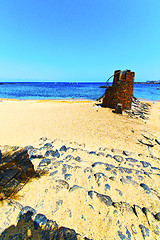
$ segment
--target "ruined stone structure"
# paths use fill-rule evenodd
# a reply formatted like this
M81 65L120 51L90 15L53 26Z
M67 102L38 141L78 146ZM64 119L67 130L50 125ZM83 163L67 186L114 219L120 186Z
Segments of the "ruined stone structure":
M134 82L135 72L131 72L130 70L120 71L122 70L116 70L114 74L114 77L112 86L108 86L106 90L105 95L103 99L102 106L105 107L116 108L117 104L122 104L122 109L131 109L132 100L133 94L133 90Z

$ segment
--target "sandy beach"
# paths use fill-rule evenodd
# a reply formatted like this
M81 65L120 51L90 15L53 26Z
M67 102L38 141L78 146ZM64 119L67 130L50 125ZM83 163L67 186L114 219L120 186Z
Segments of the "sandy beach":
M145 121L130 118L126 115L113 114L112 109L97 107L93 101L55 100L40 101L32 100L24 100L20 101L16 100L1 100L0 105L0 145L16 145L21 146L32 145L36 145L41 137L46 137L50 139L61 139L70 142L70 141L85 144L89 147L96 149L100 147L106 147L125 150L126 146L129 151L141 152L142 151L148 151L145 147L138 144L137 140L142 131L148 131L157 135L160 128L160 102L151 103L152 106L149 120Z
M6 211L12 212L5 222L1 220L1 231L13 224L16 226L19 212L25 206L30 206L38 213L44 214L46 218L57 222L59 226L64 226L75 230L79 234L76 239L114 239L138 239L159 239L160 233L160 223L152 216L159 213L160 205L160 187L159 183L160 171L160 146L158 142L160 137L160 102L149 102L151 107L148 120L132 118L125 114L121 115L113 113L112 109L99 107L92 101L58 100L37 101L30 100L22 101L1 99L0 104L0 142L1 146L6 145L26 147L24 146L32 145L35 149L29 148L29 155L36 171L41 171L46 173L37 179L31 179L18 193L13 200L18 204L14 206L14 212L11 211L10 199L4 201L1 207L3 214L0 212L0 218L4 220ZM154 145L151 150L145 143L148 139L154 141ZM59 154L55 157L47 155L47 151L53 151ZM42 154L44 157L33 157L34 154ZM146 214L142 213L142 208L148 209ZM32 234L28 232L28 237Z

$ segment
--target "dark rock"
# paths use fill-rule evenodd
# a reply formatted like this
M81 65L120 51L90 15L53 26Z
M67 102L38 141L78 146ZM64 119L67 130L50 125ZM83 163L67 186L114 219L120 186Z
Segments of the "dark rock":
M45 154L45 157L54 157L59 158L60 156L60 155L57 149L55 151L51 150L47 150Z
M110 185L109 184L105 184L105 191L110 190Z
M94 191L88 191L88 195L89 195L91 199L93 199L93 195Z
M158 221L160 221L160 211L159 213L155 214L155 219Z
M85 169L84 168L84 173L89 174L91 174L93 172L92 168L88 167Z
M132 207L129 203L123 202L113 202L112 204L115 208L119 209L119 211L123 214L127 213L125 212L133 213L133 208Z
M68 180L66 181L70 180L70 179L72 175L73 174L65 174L64 176L65 180Z
M129 156L133 154L132 152L126 151L124 149L123 153L124 155Z
M106 163L100 162L96 162L92 164L92 167L94 167L98 165L106 165Z
M52 166L55 168L59 167L63 162L61 159L60 161L58 161L52 162ZM53 160L53 159L52 158L52 160Z
M112 204L112 200L109 196L100 194L96 192L95 192L100 201L102 202L107 206L111 206Z
M34 220L35 229L38 229L36 228L41 227L47 223L47 219L45 215L41 214L37 214Z
M74 160L78 162L82 162L82 160L78 155Z
M3 177L0 182L0 186L3 186L13 178L20 170L20 168L14 168L16 167L12 168L14 167L7 169L6 169L2 172L1 170L1 175L2 173Z
M67 155L65 158L66 161L70 161L74 159L75 158L71 155Z
M123 162L124 160L124 158L122 156L116 155L113 157L117 162Z
M150 178L151 178L150 173L149 173L145 171L144 170L144 174Z
M50 143L46 143L45 145L44 143L44 148L52 148L52 144Z
M59 151L63 151L66 152L67 150L67 148L64 144L60 149Z
M147 162L143 161L140 161L142 164L144 168L151 167L151 164Z
M138 139L139 142L145 145L152 147L154 147L154 146L153 142L147 141L141 140L143 139Z
M64 180L60 179L55 181L56 183L56 188L59 192L60 189L66 188L64 189L69 189L69 184Z
M123 173L124 173L124 172L129 174L132 173L133 170L128 168L120 167L117 168Z
M149 194L151 193L151 189L148 187L149 186L143 183L140 184L140 185L148 195Z
M72 166L67 164L63 164L62 170L62 174L64 174L68 171L74 168Z
M140 175L137 177L141 180L145 179L144 178L144 177Z
M103 173L97 173L95 174L94 174L96 182L97 182L97 183L99 187L101 183L100 184L101 180L103 181L107 181L108 179L108 177Z
M23 207L18 216L18 220L20 217L20 216L26 213L30 212L33 218L36 214L36 210L29 206L25 206L24 209Z
M84 189L86 192L85 188L82 187L77 185L75 185L69 189L70 192L74 191L78 189Z
M112 158L114 157L110 154L108 154L107 153L106 158L110 158L108 157Z
M160 146L160 140L156 139L155 140Z
M39 167L43 167L49 165L51 162L51 160L46 158L44 160L43 158L39 164Z
M118 191L119 195L122 196L123 196L123 193L118 189L116 189L114 190Z
M101 156L105 157L105 153L103 152L99 152L98 151L97 156Z
M151 167L151 169L155 170L160 171L160 168L155 167Z
M90 151L89 154L97 155L95 151Z
M109 196L100 194L95 191L89 191L88 194L92 200L94 197L95 196L102 202L106 205L109 206L113 205L112 204L112 200Z
M77 238L75 230L63 227L60 227L58 230L56 240L63 240L61 239L68 240L77 240Z
M45 141L43 142L47 141L47 137L42 137L41 136L40 141Z
M145 239L149 238L147 239L149 240L150 235L149 234L149 229L144 226L145 225L139 225L139 227L141 231L143 238Z
M8 197L13 194L17 192L19 190L18 185L19 187L19 181L15 179L11 179L2 189L3 192L6 197Z
M27 150L33 150L35 148L31 145L27 145L29 146L25 146L24 149Z
M121 240L131 240L132 238L132 236L127 227L125 227L126 232L125 233L121 231L118 231L118 236L119 236Z
M47 220L47 222L43 230L42 234L43 238L41 238L45 240L56 239L57 234L58 230L58 225L55 221L49 220Z
M56 171L50 173L50 176L53 176L57 174L58 173L57 169Z
M115 181L117 179L113 176L109 177L110 180Z
M125 158L126 161L133 162L134 163L139 161L133 158Z

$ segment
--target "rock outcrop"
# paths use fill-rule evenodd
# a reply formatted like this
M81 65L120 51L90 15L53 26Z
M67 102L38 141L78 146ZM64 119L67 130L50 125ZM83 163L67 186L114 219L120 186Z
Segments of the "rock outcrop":
M29 158L28 151L23 148L17 147L3 146L5 147L1 147L0 154L0 200L2 200L18 192L24 185L34 174L35 173L33 164L32 163Z

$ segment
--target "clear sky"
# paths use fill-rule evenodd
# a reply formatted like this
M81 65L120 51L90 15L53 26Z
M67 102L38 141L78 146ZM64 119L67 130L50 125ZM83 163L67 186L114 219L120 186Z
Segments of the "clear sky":
M160 80L160 0L0 0L0 79L4 81L11 80L19 80L75 81L105 81L113 74L114 70L121 70L130 69L136 72L136 81L156 80Z

